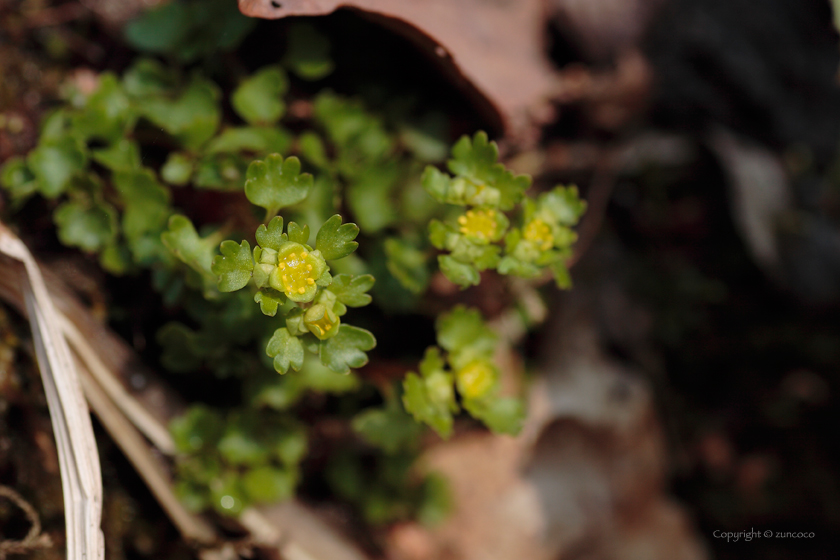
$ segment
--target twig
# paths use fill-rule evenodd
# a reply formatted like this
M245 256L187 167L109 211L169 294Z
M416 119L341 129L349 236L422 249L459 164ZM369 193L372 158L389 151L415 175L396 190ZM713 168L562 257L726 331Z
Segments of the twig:
M161 506L185 538L200 544L208 545L218 541L217 536L212 528L199 517L189 512L181 503L175 495L171 485L163 469L154 457L151 450L140 434L111 401L83 363L79 363L78 367L85 395L92 408L105 428L133 465Z
M104 541L100 527L102 506L102 483L98 452L90 418L70 351L57 323L55 308L38 265L24 244L4 226L0 223L0 252L15 262L0 269L11 277L18 274L18 288L22 294L32 330L37 359L50 412L58 453L64 501L68 560L101 560L104 555Z
M108 369L75 325L59 312L59 323L64 334L74 351L108 396L131 422L136 427L162 452L167 455L173 455L175 451L175 445L166 427L153 416L133 397L129 394Z
M8 554L24 554L29 553L38 548L46 548L52 546L52 542L48 534L41 534L41 524L40 519L34 507L15 491L11 488L4 485L0 485L0 495L15 503L24 513L30 523L30 529L25 537L20 540L13 540L9 539L0 541L0 560L5 560Z

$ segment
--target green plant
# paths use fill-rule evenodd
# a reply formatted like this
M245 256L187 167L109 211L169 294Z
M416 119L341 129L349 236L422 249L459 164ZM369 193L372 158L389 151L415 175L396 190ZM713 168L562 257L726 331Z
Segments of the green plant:
M104 270L118 277L148 273L168 315L157 330L161 365L173 374L235 380L242 392L214 406L196 403L170 425L179 453L176 463L179 494L190 507L235 515L251 503L289 498L301 477L308 437L301 415L309 393L333 394L342 418L364 444L364 456L337 444L323 476L335 493L355 506L369 522L380 523L417 516L429 521L439 520L447 502L445 484L435 475L420 476L412 469L427 424L444 438L452 435L455 416L463 410L499 433L517 434L525 417L520 399L502 395L494 352L500 335L488 326L480 311L459 305L436 318L437 345L427 349L416 370L397 382L370 384L354 370L365 367L376 344L374 315L359 308L352 319L370 330L346 322L348 310L373 304L386 314L416 312L434 298L429 285L438 271L463 289L480 284L483 270L537 280L549 269L560 287L570 286L566 265L575 237L572 228L585 208L572 186L528 197L531 178L511 173L498 160L497 146L483 132L456 142L446 173L437 169L446 155L448 139L443 116L398 101L374 111L361 100L325 89L304 98L291 96L292 84L320 80L332 70L328 40L307 24L292 29L283 63L234 78L229 89L194 67L190 72L153 58L139 58L120 76L103 72L93 92L67 88L65 103L44 121L38 145L28 156L10 159L0 171L0 180L17 212L38 194L52 210L58 241L97 259ZM230 36L232 49L248 28L238 19L203 30L198 3L173 2L127 28L130 44L181 63L205 59L217 34ZM288 106L305 103L304 117L288 118ZM158 37L154 29L166 19L168 25Z
M464 137L454 146L448 168L455 176L450 176L431 166L427 167L423 177L423 186L438 202L470 208L463 213L444 221L431 220L429 238L434 246L447 252L438 258L441 271L453 282L463 287L479 284L479 271L489 269L526 278L537 278L546 267L551 271L559 288L568 288L571 284L566 262L571 256L571 247L577 237L572 229L584 211L586 205L579 199L576 187L559 187L534 199L524 195L531 182L530 177L523 175L516 176L499 163L497 146L481 131L471 139ZM510 220L503 212L515 209L521 202L523 213L520 227L510 227ZM504 239L504 254L500 243Z
M520 430L524 419L524 410L521 401L515 398L499 396L499 370L492 360L497 341L497 335L485 325L479 312L459 306L449 313L438 318L436 328L439 347L429 347L419 365L419 373L408 373L404 382L403 402L406 409L419 421L428 424L444 437L448 437L452 432L453 416L460 408L456 399L456 388L463 408L476 418L481 420L495 432L515 434Z

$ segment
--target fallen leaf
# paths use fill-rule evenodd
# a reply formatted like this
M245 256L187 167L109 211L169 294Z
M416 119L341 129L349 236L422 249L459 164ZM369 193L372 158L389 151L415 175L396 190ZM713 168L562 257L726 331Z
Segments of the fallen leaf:
M340 8L352 8L368 14L418 44L452 73L455 82L473 96L478 109L491 116L494 122L501 124L510 139L524 143L535 141L539 126L551 120L554 114L548 102L555 74L545 54L543 1L539 0L428 0L421 2L405 0L239 0L239 7L243 14L253 17L276 19L292 16L326 15Z

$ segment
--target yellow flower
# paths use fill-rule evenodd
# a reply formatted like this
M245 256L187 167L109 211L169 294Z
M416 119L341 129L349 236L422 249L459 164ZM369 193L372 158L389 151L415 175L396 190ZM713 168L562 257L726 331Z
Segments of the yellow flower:
M481 241L488 242L495 240L497 236L499 224L497 218L497 214L495 210L469 210L458 218L459 230L464 235Z
M318 251L311 252L299 243L290 242L283 245L277 255L277 265L271 274L269 281L271 287L284 293L291 300L297 302L307 302L313 299L317 291L316 283L327 267L326 262Z
M526 225L523 232L523 236L525 240L535 243L540 250L546 251L552 248L554 244L554 237L549 225L539 218L535 218Z
M493 386L496 380L496 372L494 366L486 360L476 360L471 362L456 372L456 384L461 395L466 398L478 398L486 394Z
M318 338L322 340L329 338L335 335L339 331L340 318L330 309L322 303L317 303L307 310L304 316L304 323L310 332Z

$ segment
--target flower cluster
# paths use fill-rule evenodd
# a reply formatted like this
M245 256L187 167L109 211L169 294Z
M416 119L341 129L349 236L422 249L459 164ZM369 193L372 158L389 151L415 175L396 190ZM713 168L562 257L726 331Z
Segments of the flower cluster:
M464 287L479 284L479 271L495 269L502 273L531 278L538 276L546 266L551 269L559 287L569 287L569 277L565 264L571 254L571 246L577 238L572 229L585 209L575 187L558 187L536 199L524 196L531 179L524 175L515 176L498 162L498 151L495 143L489 142L486 133L477 133L472 140L465 136L453 148L453 158L448 163L449 170L456 176L450 176L433 167L427 167L423 177L423 184L427 191L440 202L467 207L465 211L446 220L432 220L429 227L429 239L436 248L446 252L438 257L441 271L452 281ZM520 203L523 210L522 226L513 228L504 211L514 210ZM500 242L504 238L504 252Z
M302 368L306 349L318 355L322 364L339 373L346 373L367 363L367 352L375 346L375 339L369 331L342 323L340 318L347 312L347 308L367 305L372 300L367 293L374 284L373 276L341 274L332 276L327 262L343 258L351 254L359 245L354 240L360 231L355 224L342 224L341 216L334 215L323 223L317 234L314 247L310 245L310 228L290 221L285 229L282 216L273 216L268 223L260 225L255 234L256 244L252 252L248 242L223 241L221 245L221 253L213 259L211 270L218 278L218 289L222 292L232 292L243 288L253 281L257 291L254 297L263 314L273 317L280 311L285 320L285 326L277 329L267 344L266 353L274 359L274 367L280 373ZM300 164L296 158L284 158L275 154L267 157L265 161L255 161L248 168L245 192L251 202L266 209L269 215L306 197L311 186L311 177L300 173Z
M455 389L460 397L460 403L472 416L481 420L497 433L517 433L521 427L524 411L521 400L499 396L499 371L493 361L497 337L484 322L479 312L459 306L449 313L441 316L436 325L438 346L428 348L418 368L419 373L408 372L403 385L403 402L406 409L417 421L426 423L443 437L448 437L452 431L454 414L460 410Z

